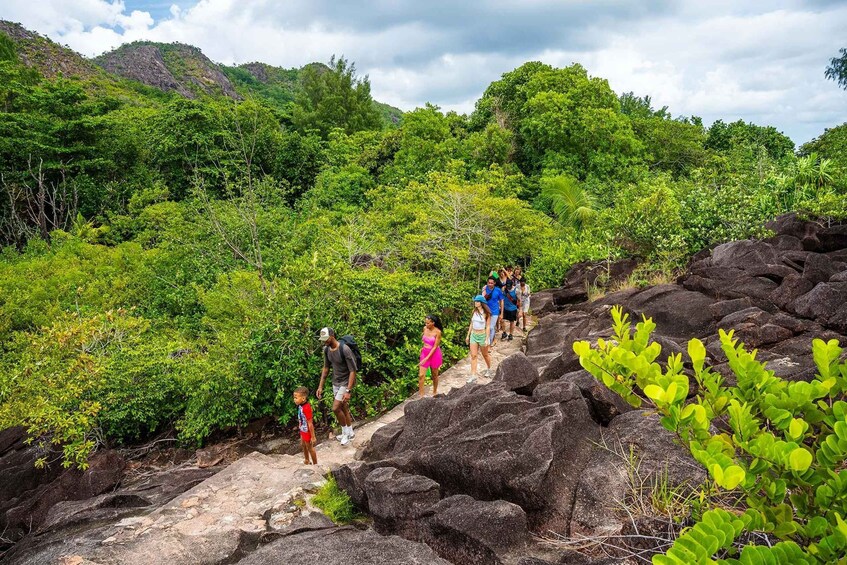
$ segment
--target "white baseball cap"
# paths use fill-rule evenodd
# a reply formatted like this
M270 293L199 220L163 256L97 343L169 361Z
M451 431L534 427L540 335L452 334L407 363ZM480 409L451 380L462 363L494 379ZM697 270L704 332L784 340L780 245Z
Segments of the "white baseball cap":
M333 328L325 327L320 330L319 340L322 342L326 342L331 336L334 336L334 331L331 329Z

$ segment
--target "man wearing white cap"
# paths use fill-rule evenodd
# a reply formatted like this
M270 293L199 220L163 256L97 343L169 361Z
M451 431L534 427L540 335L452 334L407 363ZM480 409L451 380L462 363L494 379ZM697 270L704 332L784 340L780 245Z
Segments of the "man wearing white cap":
M349 409L350 392L355 384L356 372L356 361L350 347L337 340L333 328L326 327L321 329L319 340L324 343L324 364L321 374L320 383L316 391L316 396L321 399L326 378L331 366L333 374L332 380L334 400L332 409L342 429L342 433L338 437L342 445L347 445L355 435L352 426L352 416Z

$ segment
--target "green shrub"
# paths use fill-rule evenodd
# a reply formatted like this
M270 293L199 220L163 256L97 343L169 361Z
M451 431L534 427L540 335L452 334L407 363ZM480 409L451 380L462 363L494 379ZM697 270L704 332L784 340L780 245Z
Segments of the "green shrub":
M317 507L328 517L335 523L340 525L349 524L359 517L348 494L339 488L333 476L329 474L326 482L310 501Z
M548 241L533 258L527 273L528 280L533 291L562 286L566 274L576 263L588 260L592 261L617 258L619 251L601 242L587 238L581 239L564 237Z
M636 391L640 390L661 416L662 425L675 434L708 471L717 487L743 494L747 506L733 509L734 515L721 511L707 512L697 526L678 539L666 557L655 557L654 563L701 563L710 559L720 550L727 549L742 531L761 531L784 541L772 547L748 546L741 553L740 563L842 562L847 546L847 469L843 466L847 453L847 362L840 362L842 350L836 341L813 340L813 356L818 372L812 382L789 382L774 375L730 333L719 332L721 344L738 384L728 387L720 375L705 366L706 348L697 338L689 341L687 350L697 388L693 399L689 399L689 375L684 370L681 354L670 356L664 368L655 362L662 350L658 343L648 341L656 324L644 317L632 333L628 318L619 307L612 309L614 340L598 340L596 348L584 341L573 344L583 367L636 408L645 401Z
M141 440L171 425L185 411L185 399L192 391L186 388L187 373L191 371L198 355L191 343L161 328L144 330L128 337L106 360L102 383L96 394L102 408L98 416L98 424L108 439L123 443Z

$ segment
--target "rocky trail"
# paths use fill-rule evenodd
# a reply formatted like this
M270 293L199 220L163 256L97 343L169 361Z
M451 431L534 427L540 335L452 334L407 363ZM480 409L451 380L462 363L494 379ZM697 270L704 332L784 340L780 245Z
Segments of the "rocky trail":
M302 466L301 456L251 453L218 472L188 467L115 490L120 462L113 453L98 453L85 474L67 472L43 484L26 485L27 451L9 430L0 433L0 474L13 480L0 485L0 497L7 522L20 529L28 517L37 524L5 557L13 564L202 563L208 564L333 563L379 564L586 565L648 562L654 553L664 551L686 523L686 506L675 516L671 505L698 491L707 474L660 424L654 412L633 409L582 369L572 347L576 340L594 342L612 335L610 308L618 304L635 319L648 315L658 324L652 338L662 346L660 361L679 353L685 363L687 339L698 337L706 344L708 365L733 380L718 340L718 329L731 330L777 375L788 380L810 380L816 372L811 349L812 339L847 341L847 225L826 225L786 215L769 224L775 235L766 239L729 242L698 253L676 283L618 290L588 303L588 291L600 274L613 281L625 279L636 265L631 261L574 267L562 287L533 295L537 324L522 341L501 343L494 351L495 377L466 384L468 359L446 371L438 396L408 401L377 420L358 427L352 447L327 440L318 447L319 467ZM370 519L368 526L338 528L304 502L327 470Z
M417 401L417 394L382 416L361 426L354 424L356 435L350 445L344 446L332 438L317 445L318 466L304 466L302 455L266 454L255 451L231 463L222 470L182 465L133 483L130 487L113 489L124 464L115 456L96 455L89 472L66 474L65 483L79 482L90 486L82 500L62 500L57 488L37 493L44 502L43 524L6 554L4 562L22 564L159 563L173 565L184 563L277 563L303 556L309 545L322 562L330 563L339 543L344 549L337 558L346 563L435 563L442 562L429 548L394 537L384 538L369 531L350 527L339 528L306 501L319 487L327 473L354 460L379 429L401 418L408 405ZM441 374L438 393L447 393L466 384L471 358L466 357ZM500 342L491 350L492 374L501 361L521 348L520 335L515 340ZM349 560L349 552L359 551L378 561ZM308 542L311 532L333 533ZM488 383L491 379L480 377L478 383ZM480 368L486 368L480 356Z

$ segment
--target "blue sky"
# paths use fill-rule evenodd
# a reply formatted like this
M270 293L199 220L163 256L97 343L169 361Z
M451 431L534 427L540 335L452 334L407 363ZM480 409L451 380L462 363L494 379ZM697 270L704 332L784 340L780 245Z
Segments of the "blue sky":
M528 60L540 60L558 67L580 62L594 76L604 77L618 93L633 91L639 95L650 95L658 108L667 105L673 115L700 115L705 121L742 119L779 128L800 144L847 120L847 92L823 77L828 60L847 44L847 1L815 0L698 0L523 0L431 1L410 0L190 0L2 0L0 18L14 20L90 57L132 40L179 41L200 47L212 60L228 64L260 61L289 68L342 55L355 62L360 73L370 75L374 97L406 110L431 102L447 110L470 112L488 84Z
M125 0L126 12L130 13L135 10L148 12L156 22L171 16L171 7L174 5L182 9L188 8L196 4L196 1L188 0L177 1L159 0Z

